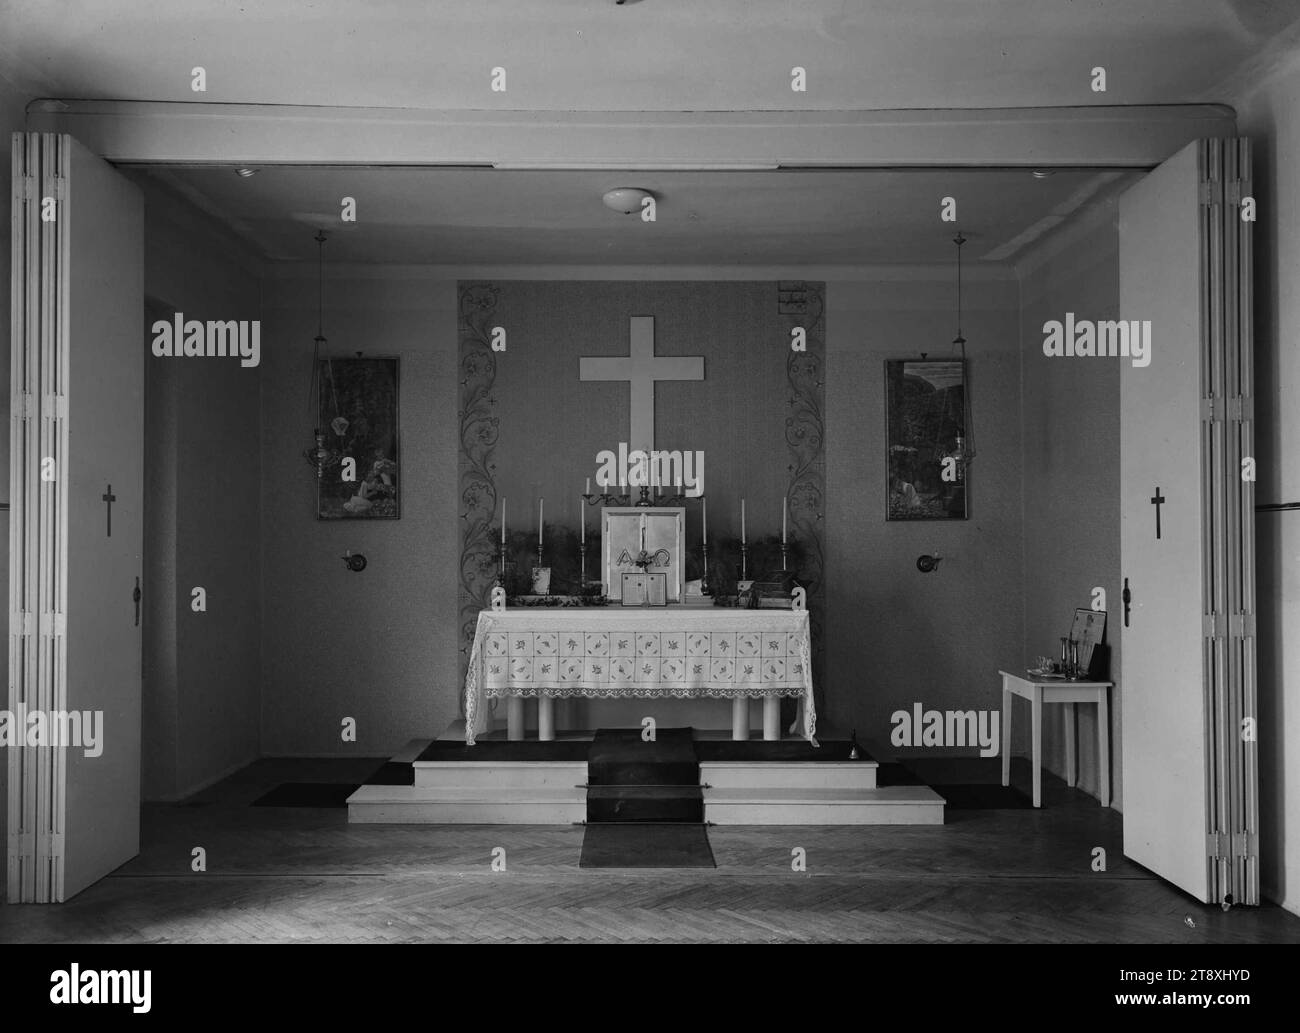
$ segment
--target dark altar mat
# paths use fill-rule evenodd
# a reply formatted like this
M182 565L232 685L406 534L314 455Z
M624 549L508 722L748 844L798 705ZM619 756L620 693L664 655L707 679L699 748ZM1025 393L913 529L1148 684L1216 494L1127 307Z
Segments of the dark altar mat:
M579 868L717 868L704 824L611 823L586 825Z
M591 742L583 740L560 740L549 742L540 742L536 740L516 741L480 739L472 748L460 740L435 740L418 756L417 761L505 762L578 761L588 759Z
M813 747L808 741L801 739L787 739L779 741L751 740L739 741L715 739L695 740L695 752L701 762L753 761L758 762L848 762L851 743L846 740L819 740L821 747ZM859 744L860 761L868 761L872 759Z
M643 740L641 729L602 729L597 731L588 751L588 784L592 786L699 786L699 764L691 728L657 728L654 740Z

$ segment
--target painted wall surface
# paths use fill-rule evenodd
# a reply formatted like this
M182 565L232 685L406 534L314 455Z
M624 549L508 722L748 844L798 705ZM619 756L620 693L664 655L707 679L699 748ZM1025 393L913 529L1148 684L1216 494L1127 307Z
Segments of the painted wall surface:
M1300 264L1300 57L1244 92L1236 101L1240 133L1253 140L1254 186L1259 215L1255 227L1255 440L1258 503L1300 502L1300 465L1295 456L1300 443L1300 355L1295 343L1300 333L1300 295L1293 284ZM1257 575L1261 883L1265 894L1300 915L1300 633L1300 511L1258 513L1256 521Z
M145 570L142 613L145 629L143 796L147 799L179 799L259 756L261 612L260 529L260 367L245 368L231 358L159 358L146 354L146 455ZM141 348L150 348L152 321L182 311L187 319L260 319L260 271L252 257L220 229L182 203L148 193L145 242L146 338ZM199 613L192 608L193 588L205 589L208 609Z
M1075 607L1091 608L1093 587L1105 589L1112 676L1118 674L1122 633L1119 485L1119 358L1045 357L1042 348L1044 323L1074 313L1078 319L1117 319L1119 299L1117 207L1112 204L1094 210L1052 237L1021 269L1021 317L1024 460L1024 577L1025 625L1022 668L1040 655L1059 656L1059 638L1068 634ZM1097 708L1079 705L1077 712L1079 787L1098 795ZM1065 778L1065 708L1055 705L1044 709L1043 752L1046 768ZM1120 734L1123 686L1111 692L1110 751L1113 806L1122 807ZM1016 749L1029 753L1027 704L1017 703Z
M950 274L936 272L930 280L833 281L828 284L827 403L827 693L830 727L843 735L852 730L876 753L906 755L928 751L891 746L891 714L921 703L925 709L1000 711L1000 668L1020 663L1023 638L1020 369L1017 287L1014 280L966 280L963 327L968 343L968 386L977 454L970 474L969 519L961 521L885 522L886 483L884 362L891 358L951 358L956 326L954 285ZM939 570L925 575L915 567L918 555L941 554ZM972 755L972 750L927 750Z
M262 610L262 751L268 755L390 755L412 738L440 736L458 711L457 577L460 537L457 489L458 389L455 280L395 277L327 282L323 354L400 357L401 518L397 520L318 521L315 516L315 474L302 457L315 423L308 406L314 337L317 329L317 289L314 275L306 279L268 279L264 311L261 500ZM366 555L369 564L361 574L349 571L341 558L348 549ZM346 717L356 720L357 742L343 743L340 730Z

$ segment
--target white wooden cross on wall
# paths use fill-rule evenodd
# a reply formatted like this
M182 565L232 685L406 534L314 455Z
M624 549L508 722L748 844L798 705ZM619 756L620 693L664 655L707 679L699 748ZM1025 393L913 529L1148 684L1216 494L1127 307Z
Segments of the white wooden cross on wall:
M655 356L654 318L650 316L632 316L630 320L630 342L629 355L624 357L580 357L580 380L585 381L630 381L630 430L628 442L629 450L652 451L654 447L655 385L656 381L700 381L704 379L704 358L700 356Z

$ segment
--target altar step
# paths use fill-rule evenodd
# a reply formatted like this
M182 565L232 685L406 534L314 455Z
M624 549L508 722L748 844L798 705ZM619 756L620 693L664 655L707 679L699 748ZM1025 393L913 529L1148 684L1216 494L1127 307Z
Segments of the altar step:
M884 825L943 824L944 799L926 786L877 786L878 764L866 758L858 761L699 761L704 821L722 825ZM416 760L413 785L363 785L348 801L350 823L445 824L577 824L587 819L588 771L586 760L516 761ZM598 807L615 807L602 794L630 787L592 786L600 791ZM621 814L634 814L643 803L625 795Z
M870 789L762 787L758 788L704 789L705 820L717 825L943 825L945 800L927 786L897 786Z
M587 800L585 787L571 784L567 788L527 785L471 787L450 785L435 787L399 786L361 786L348 800L348 819L350 823L429 824L523 824L528 825L581 824L586 818Z

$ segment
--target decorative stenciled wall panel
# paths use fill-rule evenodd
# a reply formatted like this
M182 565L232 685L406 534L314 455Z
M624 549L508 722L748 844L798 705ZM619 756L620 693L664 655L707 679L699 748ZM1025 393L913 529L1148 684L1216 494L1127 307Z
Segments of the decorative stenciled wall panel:
M815 634L814 676L820 669L824 492L824 285L796 282L476 281L459 283L459 493L463 534L459 573L462 674L477 612L486 604L496 570L502 497L513 554L522 566L535 564L539 498L545 498L544 565L575 566L581 518L580 497L589 476L596 490L597 454L629 439L628 383L580 380L580 358L627 356L632 316L653 316L656 356L700 356L704 362L704 380L660 381L655 389L655 449L703 453L710 569L739 562L740 498L745 497L751 576L778 565L782 502L787 496L791 554L810 587L809 602ZM700 500L686 500L687 578L700 577L702 517ZM599 508L586 507L589 577L598 569L594 536L599 526ZM795 326L806 330L806 351L790 347ZM494 327L505 330L505 351L491 348Z

